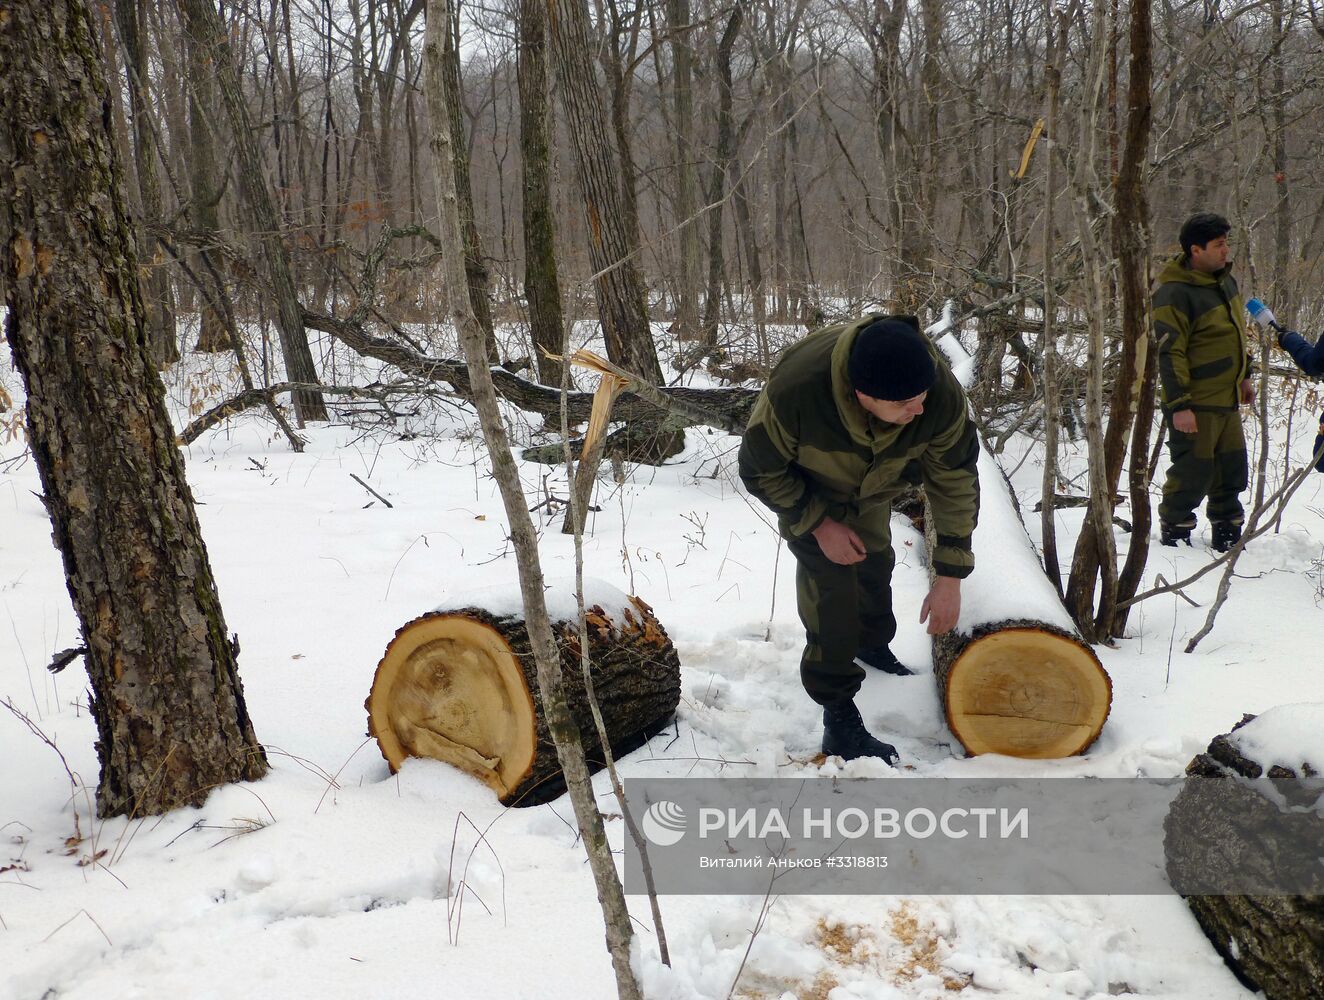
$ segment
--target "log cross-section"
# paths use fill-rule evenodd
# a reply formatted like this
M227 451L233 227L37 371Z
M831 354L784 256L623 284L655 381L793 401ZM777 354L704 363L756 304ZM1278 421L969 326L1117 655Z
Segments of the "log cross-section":
M400 628L380 661L368 699L369 728L393 772L410 756L443 760L485 782L507 805L525 805L548 800L562 791L560 768L537 695L536 671L524 620L469 607L425 614ZM671 721L680 698L679 660L670 639L645 602L634 596L617 612L593 605L586 614L593 686L613 751L619 754L635 748ZM571 710L585 737L585 749L591 765L601 766L603 757L587 698L581 667L577 622L554 622Z
M969 754L995 753L1034 759L1060 758L1082 753L1099 736L1111 703L1111 681L1091 649L1077 637L1042 621L1024 620L982 624L966 635L951 633L933 638L935 674L950 729Z

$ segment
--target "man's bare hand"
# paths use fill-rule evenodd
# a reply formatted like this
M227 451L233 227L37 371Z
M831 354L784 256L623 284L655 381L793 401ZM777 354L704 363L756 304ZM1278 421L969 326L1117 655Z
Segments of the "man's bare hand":
M1172 421L1174 429L1180 432L1188 434L1196 434L1198 429L1194 411L1186 408L1185 410L1177 411L1172 414Z
M940 576L935 578L930 591L922 603L920 618L921 623L928 621L927 634L934 635L946 633L954 629L959 618L961 601L960 588L960 579Z
M1252 379L1245 379L1239 384L1240 392L1240 402L1244 405L1253 405L1256 398L1256 388Z
M864 544L856 533L845 525L828 518L823 521L812 533L825 556L834 563L842 565L851 565L863 561L867 554Z

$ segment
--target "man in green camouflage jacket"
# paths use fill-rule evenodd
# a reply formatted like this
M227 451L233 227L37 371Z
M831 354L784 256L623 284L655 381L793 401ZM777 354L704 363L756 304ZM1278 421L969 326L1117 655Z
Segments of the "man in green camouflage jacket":
M1172 546L1189 539L1196 524L1195 510L1206 497L1214 550L1227 551L1240 539L1243 514L1240 495L1248 486L1248 464L1239 406L1255 401L1247 344L1245 305L1231 273L1228 220L1212 213L1200 213L1187 220L1180 232L1182 254L1163 267L1153 298L1153 319L1158 343L1162 406L1169 425L1169 451L1171 460L1159 508L1161 544Z
M938 546L930 556L937 576L920 614L931 635L947 632L956 626L960 608L960 580L973 572L972 536L978 516L978 440L961 386L913 317L873 316L818 331L788 349L755 404L739 453L739 473L749 492L777 514L781 532L797 562L797 605L807 633L800 674L808 695L824 707L823 752L848 759L872 755L896 763L896 748L870 735L853 701L865 675L857 660L891 673L910 673L888 649L897 628L891 605L891 576L894 564L890 532L891 500L909 485L902 472L918 467L932 513Z

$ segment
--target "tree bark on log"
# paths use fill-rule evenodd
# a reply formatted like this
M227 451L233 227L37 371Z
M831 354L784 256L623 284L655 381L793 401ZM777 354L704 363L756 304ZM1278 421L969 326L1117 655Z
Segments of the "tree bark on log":
M949 728L968 754L993 753L1038 759L1066 757L1084 752L1096 740L1111 709L1111 681L1093 651L1072 628L1072 621L1055 587L1045 574L1025 526L1014 490L981 436L979 467L981 515L972 542L977 558L975 572L962 582L962 611L957 631L932 637L934 676ZM940 343L958 371L970 370L970 358L951 336ZM929 553L937 546L932 520L924 510L923 527ZM913 500L905 511L914 518Z
M1247 895L1219 893L1185 895L1186 903L1215 949L1241 981L1270 1000L1301 1000L1324 997L1324 872L1320 867L1317 846L1324 841L1324 820L1314 808L1320 796L1319 769L1306 761L1297 772L1276 764L1268 770L1242 755L1236 731L1256 717L1247 714L1230 733L1218 736L1187 767L1188 780L1173 803L1165 824L1165 852L1170 882L1182 892L1198 891L1201 883L1228 885L1246 880L1311 889L1312 895ZM1266 793L1279 795L1287 804L1303 807L1286 814ZM1262 786L1263 777L1273 786L1272 792Z
M564 781L537 690L536 667L524 619L472 607L423 615L399 629L380 662L368 700L369 726L393 772L411 755L443 760L484 781L506 805L533 805L562 794ZM672 719L680 696L679 660L672 643L646 603L634 597L617 618L595 605L587 613L592 682L615 756L631 751ZM570 710L584 737L584 751L594 772L604 764L581 673L578 623L573 619L553 622Z

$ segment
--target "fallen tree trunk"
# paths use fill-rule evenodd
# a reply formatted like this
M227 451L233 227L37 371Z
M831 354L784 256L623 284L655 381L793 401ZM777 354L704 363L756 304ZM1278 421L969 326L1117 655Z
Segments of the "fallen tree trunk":
M962 582L962 610L956 631L932 637L934 676L949 728L968 754L996 753L1025 758L1059 758L1082 753L1097 739L1111 708L1111 682L1096 655L1078 634L1060 598L1043 571L1022 519L1013 489L982 439L979 459L980 521L972 540L977 559L975 572ZM952 336L941 342L959 378L969 371L969 358ZM932 517L921 515L929 552L936 546Z
M1319 813L1321 761L1301 761L1293 767L1252 758L1263 755L1254 748L1267 730L1296 739L1305 733L1318 735L1321 706L1293 705L1270 710L1258 718L1247 714L1231 733L1218 736L1187 767L1188 778L1171 807L1165 823L1165 855L1170 883L1180 892L1210 942L1241 981L1271 1000L1295 1000L1324 997L1324 869L1321 865L1319 845L1324 842L1324 818ZM1285 713L1296 715L1295 724L1280 724ZM1253 889L1259 894L1234 894L1237 888ZM1301 713L1314 709L1315 718L1307 721Z
M506 805L532 805L557 796L565 789L561 771L537 694L536 669L524 620L518 615L480 607L430 612L406 624L395 635L378 666L368 699L369 726L393 772L411 755L446 761L489 785ZM634 749L670 722L680 699L679 661L673 645L646 602L629 596L617 608L595 603L587 613L592 680L614 755ZM593 769L601 768L603 757L583 685L576 615L568 614L553 622L570 709L583 735L585 752Z
M646 422L656 425L663 415L674 414L685 417L689 424L712 426L738 435L743 431L758 391L735 387L716 389L697 389L682 387L656 387L633 377L613 409L613 420L627 422ZM304 309L304 323L310 328L328 333L362 355L390 363L404 373L450 384L459 396L472 397L465 361L433 358L399 340L374 336L358 324ZM526 412L536 413L559 424L562 390L525 379L497 365L490 369L499 396ZM570 422L579 423L589 420L594 393L572 391L565 396Z

